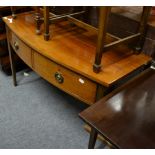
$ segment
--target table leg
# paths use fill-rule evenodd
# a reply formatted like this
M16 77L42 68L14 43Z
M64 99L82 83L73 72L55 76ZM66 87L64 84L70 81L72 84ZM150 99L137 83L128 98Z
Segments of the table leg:
M97 135L97 131L93 128L91 128L91 130L89 142L88 149L94 149L95 143L96 143Z
M12 73L13 81L14 86L17 86L16 76L16 72L15 63L13 62L15 62L14 58L14 54L12 50L12 48L9 53L10 57L10 61Z
M11 50L11 46L8 40L8 37L7 40L7 41L9 53L10 62L12 74L14 87L15 86L17 86L16 75L15 63L13 62L15 62L14 58L14 54L12 48ZM8 28L6 27L7 36L8 36Z

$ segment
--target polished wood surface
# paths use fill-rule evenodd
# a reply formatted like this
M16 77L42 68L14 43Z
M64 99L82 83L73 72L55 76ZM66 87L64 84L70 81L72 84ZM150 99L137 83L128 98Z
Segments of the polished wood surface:
M34 51L33 52L33 70L37 72L39 74L45 79L57 87L61 89L75 97L85 102L85 103L92 104L95 102L96 92L97 84L80 75L77 74L53 62ZM62 76L63 80L62 82L57 80L55 76L56 74L60 74Z
M9 34L8 34L10 39L9 40L12 46L12 47L16 53L28 66L32 67L32 55L31 48L26 45L25 44L25 43L20 40L15 34L10 31L9 30Z
M98 31L97 38L96 50L95 57L95 61L93 65L93 70L95 73L99 73L101 69L102 63L101 65L103 51L104 53L106 50L108 46L109 51L110 49L114 49L112 48L121 45L119 44L124 44L127 42L131 44L133 42L132 47L137 54L140 53L142 48L144 44L146 27L147 26L147 22L151 7L147 6L143 7L143 11L139 26L139 30L137 34L131 35L125 38L119 38L118 40L106 45L107 47L105 48L107 28L108 23L108 19L110 14L111 7L107 6L106 7L100 6L102 7L99 7L98 29L96 30ZM43 9L39 7L38 8L43 11L44 16L41 19L40 17L40 21L44 21L44 38L47 42L49 39L50 34L49 31L49 24L64 20L69 20L73 24L79 27L83 28L87 31L94 31L94 29L92 25L88 26L89 25L87 22L87 24L80 20L70 16L76 15L74 14L78 15L86 13L85 11L77 12L72 14L68 14L58 15L50 12L50 7L48 6L44 6L44 9ZM38 23L36 28L38 29ZM37 15L35 19L37 20Z
M7 48L7 44L5 26L4 22L2 21L2 17L6 16L11 15L11 8L8 6L1 6L0 9L0 48L1 46L3 48L3 52L0 51L0 64L2 71L4 71L5 74L10 75L11 75L11 68L9 58L9 53ZM27 65L24 65L22 61L16 56L15 57L15 63L17 68L17 72L18 71L25 67ZM30 8L28 7L22 6L24 7L19 7L19 8L17 12L18 13L30 10Z
M151 58L143 54L135 55L132 50L127 47L123 45L103 53L102 65L101 72L97 74L93 72L92 67L95 58L96 44L97 34L91 31L87 31L83 29L79 28L75 26L71 26L68 22L63 22L51 25L52 29L52 34L53 38L47 42L43 40L43 36L41 35L39 36L35 34L35 22L33 18L33 14L27 13L20 15L19 14L17 19L12 19L12 17L7 17L3 19L9 28L25 43L33 49L48 58L57 63L62 65L67 68L84 76L90 79L107 87L122 78L126 76L133 71L139 67L151 61ZM109 43L115 39L108 36L106 38L106 42Z
M115 146L119 148L155 148L155 103L155 71L149 68L147 71L134 80L133 80L126 85L120 88L119 92L116 91L114 95L107 100L103 99L98 102L87 109L80 113L80 117L103 136Z

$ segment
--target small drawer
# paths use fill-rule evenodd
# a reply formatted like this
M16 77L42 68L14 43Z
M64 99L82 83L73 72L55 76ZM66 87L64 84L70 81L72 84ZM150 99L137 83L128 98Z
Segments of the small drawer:
M85 103L92 104L95 102L96 92L96 83L93 82L84 77L65 68L59 65L48 59L36 52L34 52L34 64L33 69L40 75L48 81L57 87L61 89L75 97L85 102Z
M18 38L15 34L11 33L11 36L8 38L10 38L10 42L12 46L12 47L16 53L28 66L32 67L32 55L31 48L29 47Z

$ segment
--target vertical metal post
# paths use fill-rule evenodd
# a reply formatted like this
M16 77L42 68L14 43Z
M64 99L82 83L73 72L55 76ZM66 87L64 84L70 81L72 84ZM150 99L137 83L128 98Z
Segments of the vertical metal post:
M46 41L49 40L49 35L50 37L49 32L49 8L50 7L46 6L44 8L44 38Z
M106 36L107 25L108 23L108 18L111 8L112 7L100 7L99 10L99 19L98 34L97 47L96 51L95 62L93 66L93 71L97 73L99 72L101 68L101 64L102 54L104 48Z
M149 6L144 6L143 8L143 12L142 13L140 22L139 26L139 30L138 30L141 34L141 35L137 44L136 48L135 48L137 53L139 53L142 49L145 39L147 24L148 18L150 14L151 7Z

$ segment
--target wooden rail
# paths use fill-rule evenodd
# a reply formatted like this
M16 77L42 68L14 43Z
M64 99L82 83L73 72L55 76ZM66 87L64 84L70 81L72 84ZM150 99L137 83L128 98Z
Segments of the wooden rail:
M141 35L141 33L137 33L137 34L132 35L125 38L121 39L118 40L108 44L104 46L103 51L106 51L117 46L121 44L125 44L135 41L133 40L137 40Z

